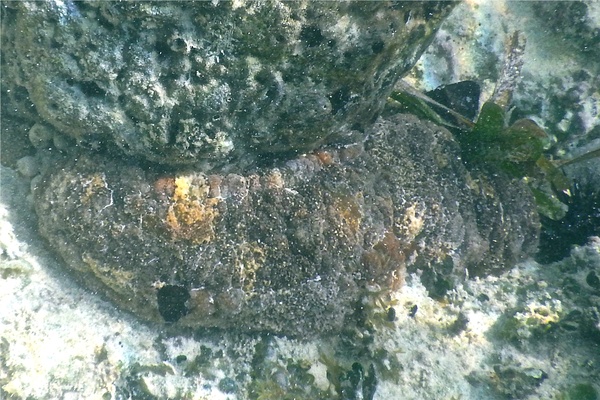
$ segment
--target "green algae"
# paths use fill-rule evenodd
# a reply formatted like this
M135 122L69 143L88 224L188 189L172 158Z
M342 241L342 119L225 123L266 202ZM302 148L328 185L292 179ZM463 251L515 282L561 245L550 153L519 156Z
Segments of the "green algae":
M440 104L413 90L391 93L389 105L390 110L408 112L446 127L454 133L461 146L462 155L465 163L477 167L483 167L492 173L499 170L514 178L526 180L535 199L539 213L554 220L563 219L568 207L558 199L557 192L569 193L571 183L559 168L559 164L551 162L544 154L549 144L549 138L545 131L531 119L520 119L508 125L509 116L503 107L491 101L485 102L475 123ZM441 109L445 112L450 112L456 122L450 123L435 109ZM580 160L596 156L596 151Z

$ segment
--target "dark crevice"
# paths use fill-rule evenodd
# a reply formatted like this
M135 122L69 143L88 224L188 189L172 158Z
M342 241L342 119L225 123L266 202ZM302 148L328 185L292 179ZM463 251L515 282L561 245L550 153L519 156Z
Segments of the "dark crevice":
M542 228L540 238L539 252L536 257L537 262L545 264L558 261L568 256L573 246L586 244L590 236L600 235L600 191L589 184L581 184L576 181L572 188L572 193L570 197L560 192L556 195L569 207L565 216L559 220L553 220L541 215Z
M165 321L171 323L177 322L177 321L188 313L185 303L190 299L190 294L183 286L169 285L165 285L157 291L157 300L159 312Z

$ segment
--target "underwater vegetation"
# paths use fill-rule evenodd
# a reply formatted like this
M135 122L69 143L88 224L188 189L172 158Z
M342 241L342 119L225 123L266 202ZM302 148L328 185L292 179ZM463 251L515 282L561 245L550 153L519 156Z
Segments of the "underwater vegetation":
M560 219L565 215L567 207L557 198L557 193L569 193L570 183L562 171L546 157L545 152L549 143L548 135L533 120L524 118L508 124L510 116L502 106L492 101L485 102L482 107L475 122L442 104L430 99L424 94L418 94L409 88L410 92L394 92L391 96L392 107L404 111L408 111L424 118L445 126L453 133L461 145L463 161L469 165L486 169L491 173L500 170L515 178L521 178L526 180L535 198L539 213L553 220ZM472 89L474 82L466 81L452 85L455 89L459 84L467 87L466 93L478 94L478 91ZM478 101L470 100L471 104L477 105ZM436 89L437 94L442 89Z

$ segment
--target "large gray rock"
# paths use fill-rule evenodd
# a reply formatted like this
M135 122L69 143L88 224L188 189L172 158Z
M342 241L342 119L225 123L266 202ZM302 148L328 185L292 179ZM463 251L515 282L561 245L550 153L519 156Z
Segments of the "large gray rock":
M42 117L60 131L93 148L118 148L127 154L166 164L187 164L208 162L204 169L217 165L237 169L254 162L261 154L309 151L323 144L350 142L375 120L394 84L411 67L428 44L442 19L451 11L454 2L288 2L284 1L246 2L78 2L66 1L23 1L10 3L3 14L5 69L19 85L26 87L31 100Z
M323 150L283 163L276 168L259 168L245 175L232 174L208 175L192 171L158 173L134 165L84 154L58 159L34 191L41 232L89 287L111 298L115 303L145 319L158 322L167 321L183 325L261 330L303 337L341 329L357 301L370 290L386 292L401 285L406 268L422 271L427 280L497 273L535 250L538 224L535 204L525 185L496 174L493 178L478 172L469 173L460 160L460 150L448 130L410 116L399 115L387 120L380 119L368 130L369 138L364 142L339 150Z

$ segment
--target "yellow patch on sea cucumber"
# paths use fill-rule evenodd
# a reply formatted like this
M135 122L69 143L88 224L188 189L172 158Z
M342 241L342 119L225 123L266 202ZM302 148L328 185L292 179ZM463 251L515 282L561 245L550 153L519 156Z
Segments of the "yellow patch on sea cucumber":
M172 202L168 209L165 221L167 227L174 240L188 240L195 244L207 243L214 239L215 232L214 229L215 220L219 214L217 207L219 199L213 197L209 197L210 186L205 178L201 176L181 176L175 178Z

